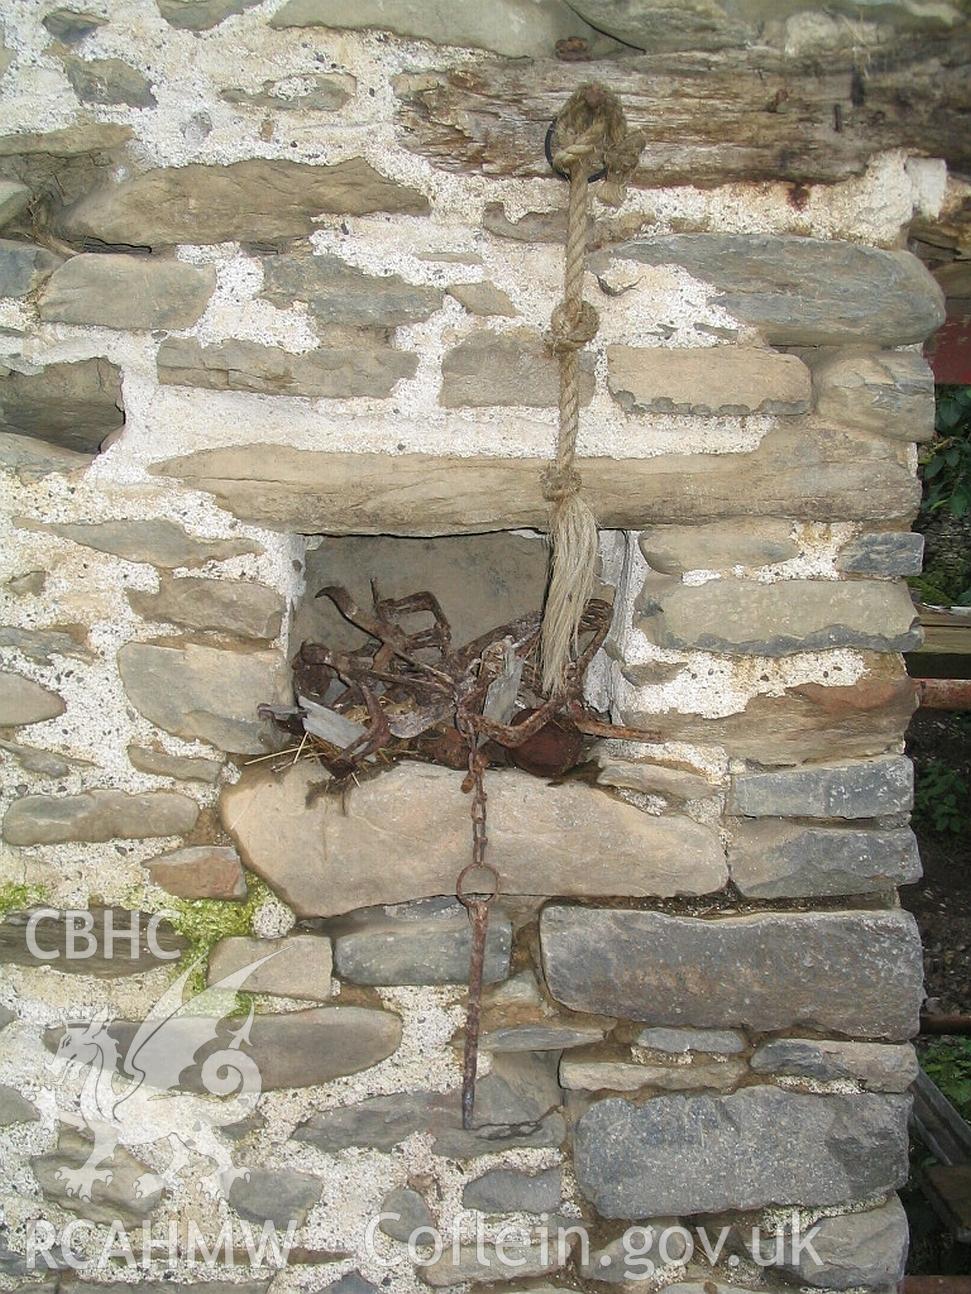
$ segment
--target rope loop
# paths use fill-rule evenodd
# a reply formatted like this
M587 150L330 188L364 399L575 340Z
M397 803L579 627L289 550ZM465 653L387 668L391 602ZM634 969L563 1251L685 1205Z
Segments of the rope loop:
M586 301L582 301L578 312L569 308L566 302L560 302L555 308L552 315L548 340L552 353L557 355L580 349L595 337L599 327L599 316L593 305Z
M578 494L582 486L582 478L579 472L575 467L561 468L554 464L550 464L544 470L541 476L541 483L544 500L551 503L556 503Z

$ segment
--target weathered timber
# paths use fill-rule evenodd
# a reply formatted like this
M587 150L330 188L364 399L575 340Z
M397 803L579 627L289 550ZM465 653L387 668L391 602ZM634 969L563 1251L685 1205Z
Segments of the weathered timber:
M578 84L598 79L622 99L629 126L644 130L647 142L632 182L637 187L686 184L710 186L735 180L836 181L861 173L874 155L895 147L946 159L954 171L971 167L971 32L920 42L873 59L866 72L864 103L855 107L851 100L851 66L846 55L834 54L824 65L814 59L788 59L768 48L675 53L582 63L488 60L443 72L399 77L396 86L400 101L398 123L404 144L445 170L516 176L549 176L542 143L549 123Z

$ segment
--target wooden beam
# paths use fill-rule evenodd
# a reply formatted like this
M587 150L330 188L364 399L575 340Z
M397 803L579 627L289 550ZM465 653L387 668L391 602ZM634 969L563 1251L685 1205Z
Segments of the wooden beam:
M443 170L499 176L549 176L543 145L547 125L579 83L600 79L622 98L629 124L645 130L647 141L635 186L686 185L711 186L733 181L785 180L797 184L838 181L862 172L876 154L895 147L946 159L953 169L971 169L971 32L940 39L911 42L910 48L872 59L861 82L846 55L835 54L831 60L789 60L771 48L675 53L579 63L486 59L441 73L404 74L397 79L399 133L405 145Z

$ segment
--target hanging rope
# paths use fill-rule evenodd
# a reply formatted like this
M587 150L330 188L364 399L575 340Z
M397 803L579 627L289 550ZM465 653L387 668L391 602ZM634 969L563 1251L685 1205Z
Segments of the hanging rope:
M588 217L588 182L597 169L606 172L602 200L617 204L622 198L624 185L637 164L645 140L641 131L628 131L620 101L601 84L579 86L558 115L552 130L552 163L555 170L568 177L570 183L563 297L551 317L550 345L560 364L559 425L556 457L542 475L543 496L551 505L549 525L551 572L542 628L543 686L549 696L562 689L567 665L576 649L580 619L593 590L598 549L597 518L581 496L582 479L575 465L580 405L580 351L597 333L600 319L592 304L582 300Z

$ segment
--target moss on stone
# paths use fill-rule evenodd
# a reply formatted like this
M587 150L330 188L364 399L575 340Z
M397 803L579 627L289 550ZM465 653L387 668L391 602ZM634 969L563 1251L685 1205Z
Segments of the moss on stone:
M37 905L47 900L47 891L45 886L8 882L0 884L0 917L11 911L20 911Z

